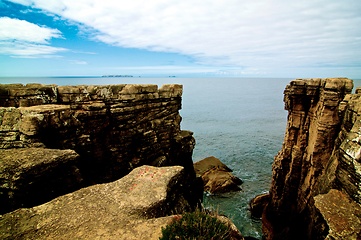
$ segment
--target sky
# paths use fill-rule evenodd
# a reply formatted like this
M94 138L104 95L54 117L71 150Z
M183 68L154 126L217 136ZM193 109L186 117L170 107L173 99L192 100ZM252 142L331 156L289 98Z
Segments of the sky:
M98 76L115 74L140 76L221 77L283 77L292 78L315 77L347 77L361 80L361 0L353 0L229 0L99 0L0 0L0 77L41 76Z

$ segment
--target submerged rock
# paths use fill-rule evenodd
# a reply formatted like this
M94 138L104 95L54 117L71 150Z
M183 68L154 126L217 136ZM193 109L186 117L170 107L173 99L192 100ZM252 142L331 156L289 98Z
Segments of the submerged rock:
M186 182L184 168L180 166L166 167L159 167L143 166L136 169L121 179L111 183L94 185L57 198L47 203L32 208L22 209L0 216L0 239L117 239L158 239L161 234L161 227L169 223L172 217L165 217L173 214L177 214L193 208L183 196L185 190L182 185Z
M194 164L194 168L196 172L197 176L202 177L204 187L204 191L208 192L212 194L217 193L223 193L233 191L238 191L242 189L238 186L242 184L242 180L236 177L232 174L232 170L229 168L218 159L212 156L204 159L195 163Z

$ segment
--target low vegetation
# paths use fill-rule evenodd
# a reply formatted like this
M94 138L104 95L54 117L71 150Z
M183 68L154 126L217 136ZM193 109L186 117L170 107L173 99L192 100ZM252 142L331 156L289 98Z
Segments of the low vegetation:
M175 239L182 240L189 240L193 239L206 240L224 240L231 239L231 228L225 223L221 221L217 218L215 214L210 214L203 211L197 211L180 215L174 217L171 223L164 228L162 228L162 236L159 240L171 240Z

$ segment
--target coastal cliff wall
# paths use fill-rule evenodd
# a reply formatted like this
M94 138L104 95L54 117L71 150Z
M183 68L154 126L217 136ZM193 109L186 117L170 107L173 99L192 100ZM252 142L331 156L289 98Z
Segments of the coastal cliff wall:
M180 130L181 118L179 114L181 107L182 85L164 85L160 88L156 85L140 85L128 84L97 86L65 86L30 84L25 86L20 84L0 85L0 154L2 158L0 177L0 213L8 212L20 207L34 206L71 191L93 184L113 181L126 175L133 169L141 165L164 166L180 165L184 167L189 178L193 179L190 184L184 187L185 198L195 204L200 199L194 196L195 177L192 159L192 153L195 142L191 132Z
M266 239L359 239L361 235L361 210L360 206L361 202L361 135L361 116L361 95L358 89L355 94L351 94L353 86L352 80L344 78L331 78L329 79L301 79L293 80L286 88L284 94L285 109L288 110L288 121L283 145L281 151L276 155L273 166L273 176L268 203L262 217L264 234Z

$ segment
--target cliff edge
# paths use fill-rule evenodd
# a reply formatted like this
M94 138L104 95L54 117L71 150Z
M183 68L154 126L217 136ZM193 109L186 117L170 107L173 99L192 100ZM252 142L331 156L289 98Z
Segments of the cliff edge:
M345 78L329 78L325 79L299 79L291 81L284 91L285 109L289 111L286 131L282 149L275 157L273 165L273 174L268 203L262 217L264 235L266 239L361 239L361 233L361 133L361 91L357 90L355 94L351 94L353 87L352 80Z
M22 207L31 207L47 202L54 198L87 186L114 181L126 175L139 166L148 165L160 167L178 165L184 167L185 176L189 181L185 182L183 194L192 207L196 206L202 197L201 184L197 183L192 160L192 153L195 143L192 132L180 130L181 115L182 85L173 84L160 86L148 84L90 85L66 86L31 84L0 84L0 158L0 215Z

